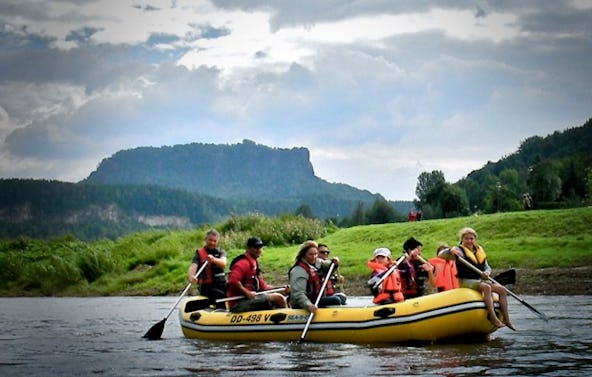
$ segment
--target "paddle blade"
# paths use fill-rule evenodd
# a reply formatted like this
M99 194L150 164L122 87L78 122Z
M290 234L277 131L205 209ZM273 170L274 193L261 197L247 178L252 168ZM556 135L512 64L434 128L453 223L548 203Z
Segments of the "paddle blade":
M497 275L493 277L499 284L506 285L511 285L515 284L516 280L516 272L514 269L510 269L502 272Z
M143 338L147 338L149 340L156 340L160 339L164 329L165 321L166 323L166 318L164 318L149 329L143 337Z
M518 300L523 304L529 309L537 315L537 316L545 321L548 321L548 317L543 313L539 311L531 305L521 299Z

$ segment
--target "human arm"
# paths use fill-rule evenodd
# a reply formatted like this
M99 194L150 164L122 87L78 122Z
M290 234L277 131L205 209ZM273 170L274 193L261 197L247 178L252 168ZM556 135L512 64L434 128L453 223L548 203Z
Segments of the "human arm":
M446 260L455 260L457 256L458 257L464 257L464 255L461 249L457 246L452 246L454 247L442 249L439 253L438 251L438 257L439 257Z
M492 272L492 269L488 263L487 260L485 260L484 265L484 269L482 273L483 280L484 279L488 279Z
M224 251L221 251L219 256L217 257L209 253L206 259L210 264L215 266L223 270L225 267L227 263L227 259L225 254Z
M433 287L437 286L436 285L436 278L435 267L431 264L428 262L421 264L423 270L427 275L429 284ZM426 261L422 259L422 263Z
M338 267L339 263L339 259L338 257L334 257L329 260L327 260L317 259L317 267L320 260L320 266L323 272L326 273L329 269L332 263L335 264L335 267Z
M191 263L188 269L187 273L187 277L189 281L193 284L197 284L198 282L198 280L196 276L195 276L197 271L198 265L195 263Z
M195 276L198 269L200 263L200 259L198 254L196 252L193 256L192 260L187 272L187 277L189 281L193 284L197 284L199 279Z

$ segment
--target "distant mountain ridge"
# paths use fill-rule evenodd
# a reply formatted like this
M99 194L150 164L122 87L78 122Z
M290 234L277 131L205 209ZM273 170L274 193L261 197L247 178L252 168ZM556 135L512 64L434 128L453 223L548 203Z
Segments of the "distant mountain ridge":
M93 239L102 237L115 238L124 234L149 228L189 228L200 224L217 222L229 216L254 213L270 216L296 213L300 210L322 220L329 219L339 222L350 217L355 209L368 208L378 201L387 203L400 213L406 213L414 204L408 201L387 202L381 195L340 183L330 183L314 175L307 148L280 149L259 145L246 139L242 143L231 145L202 144L198 143L161 147L143 147L120 151L102 161L87 178L77 183L41 180L0 179L0 237L16 237L20 235L35 237L47 237L63 234L72 234L82 239Z
M152 228L189 228L201 224L213 224L233 215L257 213L269 216L298 213L305 213L323 220L330 219L337 224L362 224L365 210L385 202L397 211L401 221L405 221L407 212L414 208L414 203L407 201L386 202L381 195L340 183L331 183L316 177L306 148L272 148L245 140L235 145L220 145L196 143L156 148L144 147L120 151L102 161L94 172L79 183L25 179L0 179L0 237L50 237L68 234L87 240L106 237L113 239L125 234ZM522 142L518 151L472 172L455 184L466 194L470 208L488 211L521 209L519 198L529 188L536 204L554 209L570 203L585 203L592 195L592 149L592 119L582 126L556 132L545 137L533 136Z
M205 144L197 143L160 147L144 147L120 151L102 161L96 170L79 183L86 184L134 185L152 185L185 190L195 193L227 199L237 199L244 198L273 200L326 195L345 200L371 202L383 196L342 184L330 183L315 176L308 148L271 148L245 139L242 143L230 145Z

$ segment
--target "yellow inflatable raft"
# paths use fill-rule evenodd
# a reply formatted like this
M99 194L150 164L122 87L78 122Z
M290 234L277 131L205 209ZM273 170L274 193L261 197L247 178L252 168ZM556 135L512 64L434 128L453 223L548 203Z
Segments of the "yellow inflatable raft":
M323 342L372 343L432 342L454 339L465 341L485 340L496 329L488 320L485 306L480 293L470 289L460 288L388 305L356 307L344 306L318 309L306 335L306 341ZM182 331L185 337L190 338L209 340L242 341L298 341L308 318L308 312L302 309L280 309L239 313L232 313L225 310L206 308L207 302L203 297L189 298L181 305L179 313Z

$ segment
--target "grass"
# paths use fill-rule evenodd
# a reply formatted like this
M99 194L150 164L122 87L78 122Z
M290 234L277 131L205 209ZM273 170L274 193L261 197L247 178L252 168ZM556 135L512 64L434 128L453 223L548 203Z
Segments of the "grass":
M186 271L196 248L202 244L206 228L187 231L157 231L132 234L115 241L101 241L86 243L69 238L45 241L37 240L6 240L0 243L0 264L5 267L0 271L0 295L176 295L187 285ZM423 243L423 257L434 257L437 246L442 243L458 244L458 231L465 226L473 227L479 235L478 242L484 246L490 263L496 270L511 268L537 269L547 267L576 267L592 265L592 207L575 209L526 211L413 222L361 226L329 231L316 241L328 244L332 255L340 258L340 270L349 284L366 281L369 271L365 264L376 247L388 247L396 258L400 254L403 242L412 235ZM266 246L259 261L267 282L273 284L286 284L287 273L299 248L295 245ZM244 250L236 239L222 235L220 246L226 250L229 262Z

